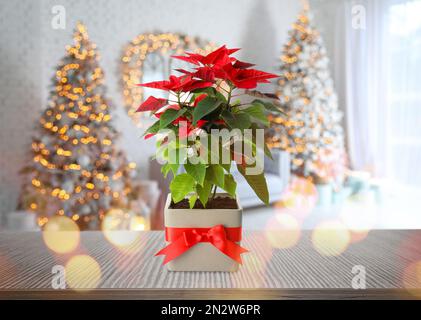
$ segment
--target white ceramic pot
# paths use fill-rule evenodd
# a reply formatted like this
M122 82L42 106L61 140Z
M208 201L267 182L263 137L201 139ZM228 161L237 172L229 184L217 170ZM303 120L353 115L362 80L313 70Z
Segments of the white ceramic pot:
M165 228L211 228L218 225L222 225L226 228L237 228L242 226L242 209L237 199L237 209L170 209L171 199L170 193L167 198L166 204L164 212L165 218ZM237 271L239 263L234 260L222 252L209 242L199 242L181 255L170 261L166 265L170 271L228 271L230 272ZM229 197L229 195L222 193L221 195ZM234 243L240 244L240 240ZM170 242L166 242L167 246Z

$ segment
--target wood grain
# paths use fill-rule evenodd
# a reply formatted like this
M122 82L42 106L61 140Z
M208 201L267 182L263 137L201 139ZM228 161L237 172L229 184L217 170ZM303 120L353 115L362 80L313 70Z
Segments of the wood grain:
M244 263L238 272L232 273L213 272L169 272L161 265L163 257L154 257L154 253L164 246L163 232L144 232L123 234L123 236L136 236L136 242L124 249L120 249L110 243L101 232L82 232L79 248L70 254L62 255L54 253L45 246L41 233L0 233L0 298L6 299L23 298L57 298L64 299L83 298L134 299L181 299L185 298L198 299L296 299L306 298L317 299L323 298L346 299L371 298L412 298L421 297L421 289L415 273L404 274L412 262L421 261L421 231L398 230L370 231L365 239L351 245L339 256L323 256L313 247L310 231L302 231L299 242L289 249L280 249L272 246L263 232L245 232L243 244L251 252L243 256ZM71 289L59 290L52 289L52 267L57 264L66 265L70 258L77 254L86 254L96 260L100 267L101 279L97 287L89 290L76 291ZM356 264L366 268L366 290L352 290L352 269ZM410 292L404 288L408 286L414 288ZM81 288L85 282L83 277L80 281Z

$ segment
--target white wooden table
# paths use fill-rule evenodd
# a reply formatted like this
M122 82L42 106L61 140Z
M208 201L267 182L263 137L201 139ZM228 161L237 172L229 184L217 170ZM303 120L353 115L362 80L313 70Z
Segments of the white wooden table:
M63 298L152 299L159 298L178 299L182 298L197 299L299 299L304 298L315 299L320 298L349 299L368 298L408 298L421 297L421 288L417 287L419 283L415 275L405 276L405 283L417 288L410 293L405 288L403 280L405 273L411 263L421 260L421 231L413 230L378 231L374 230L362 241L352 244L340 256L323 256L315 249L311 239L311 231L302 232L299 242L291 248L281 249L272 246L263 232L245 232L242 244L252 252L243 256L244 264L237 273L169 272L161 265L162 257L153 256L163 246L164 232L140 232L134 236L138 239L128 248L122 250L109 243L101 232L82 232L79 247L70 254L57 254L47 248L40 233L0 233L0 298L6 299L21 298ZM88 290L52 289L52 268L56 265L66 265L70 258L78 254L85 254L96 260L100 268L101 277L97 286ZM364 266L366 273L366 290L356 290L352 288L352 268L356 265Z

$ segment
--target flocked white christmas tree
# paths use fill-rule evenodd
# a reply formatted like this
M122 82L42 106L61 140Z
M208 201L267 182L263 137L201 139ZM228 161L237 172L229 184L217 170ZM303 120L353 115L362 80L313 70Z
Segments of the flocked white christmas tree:
M327 53L319 33L312 24L310 10L306 7L298 18L289 34L289 39L284 47L281 59L282 63L279 84L278 96L286 111L286 115L276 116L269 116L272 126L267 135L268 143L273 148L278 148L288 151L291 155L292 172L300 176L309 177L318 181L341 181L343 177L345 155L343 130L341 124L342 114L338 107L337 97L334 90L333 83L329 70Z
M100 221L108 210L113 207L127 207L132 186L131 180L134 164L128 163L125 154L114 145L118 135L111 123L110 105L105 96L105 88L103 84L103 73L97 61L98 57L95 45L90 41L85 26L79 23L74 34L74 46L66 46L67 54L58 67L54 77L49 103L36 127L32 143L32 162L22 170L25 180L19 203L19 208L32 210L38 214L38 223L42 227L52 215L67 215L78 223L82 229L89 228L98 228Z

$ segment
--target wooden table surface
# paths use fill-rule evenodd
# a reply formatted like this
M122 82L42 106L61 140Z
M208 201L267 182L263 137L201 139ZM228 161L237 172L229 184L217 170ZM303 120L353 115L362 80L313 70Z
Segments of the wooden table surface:
M245 232L242 245L251 251L243 256L244 265L236 273L206 272L169 272L161 264L163 258L153 256L163 245L164 237L163 232L156 231L146 232L119 232L117 239L134 239L133 243L124 248L119 248L108 241L102 232L81 232L78 249L66 254L58 254L49 249L45 244L41 233L0 233L0 298L6 299L21 298L53 298L162 299L296 299L307 298L311 299L326 298L340 299L379 298L421 298L420 273L418 279L413 267L416 262L421 260L421 230L372 230L365 239L350 244L344 252L336 256L321 255L315 248L311 231L302 231L298 242L288 249L276 248L264 232ZM100 279L95 288L74 290L70 288L53 290L52 283L53 276L52 271L55 265L66 265L74 255L87 255L97 261ZM366 289L352 289L353 266L364 266L366 273ZM88 270L93 268L81 268L79 278L81 286L86 286L87 277L91 280ZM408 285L414 289L408 290Z

